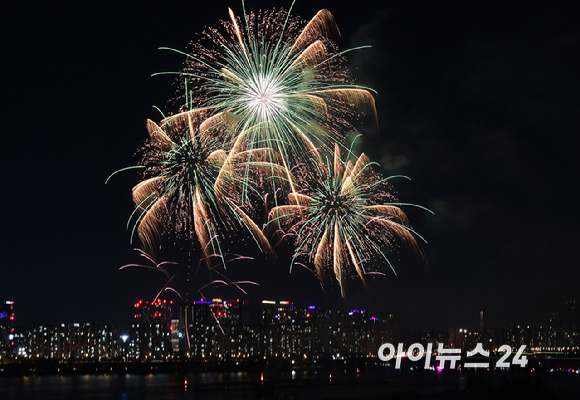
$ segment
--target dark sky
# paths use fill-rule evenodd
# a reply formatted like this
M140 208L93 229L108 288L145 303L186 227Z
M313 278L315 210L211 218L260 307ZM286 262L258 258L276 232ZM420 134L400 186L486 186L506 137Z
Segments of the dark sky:
M580 32L574 10L533 1L522 7L500 2L472 2L458 7L450 2L350 2L298 0L293 13L309 19L321 8L331 9L341 30L340 49L369 44L373 48L350 53L348 64L358 84L375 88L380 130L363 126L359 149L381 164L384 174L405 174L413 180L395 182L399 200L429 207L436 215L406 208L413 226L429 242L424 247L429 266L421 266L410 254L395 254L397 274L371 280L367 292L355 284L350 287L349 306L396 313L406 326L446 328L452 325L476 328L480 309L484 311L487 325L545 324L553 311L562 311L566 299L580 296L578 183L580 150L579 64ZM172 79L150 74L181 68L182 56L157 50L160 45L184 50L202 29L228 17L227 6L241 13L239 0L209 2L50 2L43 5L20 2L17 9L3 8L1 19L2 60L0 67L2 134L0 218L0 297L15 299L19 323L105 321L126 325L132 314L132 304L139 299L152 299L164 280L141 270L117 270L124 264L140 261L129 242L130 233L124 227L132 211L131 188L140 180L136 173L119 174L107 186L104 181L113 171L137 163L134 153L147 139L146 118L160 120L154 105L172 113L177 110L166 101L175 93ZM246 267L249 277L262 277L261 288L249 288L252 298L267 296L345 308L334 290L325 300L314 277L302 272L275 277L258 262ZM272 1L248 1L249 11L272 6ZM288 8L289 1L275 3Z

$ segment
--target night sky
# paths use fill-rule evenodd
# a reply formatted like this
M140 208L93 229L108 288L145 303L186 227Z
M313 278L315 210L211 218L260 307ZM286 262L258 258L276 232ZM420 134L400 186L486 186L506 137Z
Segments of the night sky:
M325 299L315 278L303 270L287 275L287 265L274 272L260 261L232 268L232 275L259 279L260 287L248 287L250 299L273 298L340 309L359 307L375 312L392 311L406 327L446 329L452 325L476 329L480 310L484 310L486 326L542 325L572 297L580 297L579 234L580 119L579 82L580 30L574 10L530 1L525 8L501 2L472 2L456 7L456 2L392 2L298 0L292 13L309 20L321 7L331 10L342 33L339 43L341 49L368 44L373 48L349 53L348 64L356 83L374 88L380 126L358 126L363 135L357 148L381 164L384 175L405 174L413 180L393 182L399 200L429 207L436 215L415 209L405 209L414 227L429 242L423 246L429 264L421 265L411 253L393 254L396 273L370 280L367 291L354 282L349 286L348 307L339 297L336 284ZM2 53L0 68L2 135L0 218L0 297L15 300L18 324L101 321L126 325L131 318L135 300L154 298L164 278L139 269L118 271L121 265L139 261L125 226L132 211L131 189L140 179L134 171L117 175L105 186L105 179L115 170L136 164L135 152L147 140L146 119L161 120L154 105L170 113L178 110L167 100L176 93L172 77L150 77L155 72L180 70L184 57L157 49L162 46L183 50L207 26L217 26L220 19L228 19L228 6L241 15L241 2L219 0L211 2L109 2L104 1L20 3L16 10L3 7L0 26ZM247 10L272 7L273 1L247 1ZM276 5L288 8L291 1L276 1ZM222 297L244 296L227 292Z

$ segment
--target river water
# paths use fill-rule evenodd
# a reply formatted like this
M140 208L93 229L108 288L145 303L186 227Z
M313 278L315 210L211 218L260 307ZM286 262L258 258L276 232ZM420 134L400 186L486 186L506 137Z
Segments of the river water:
M91 399L138 400L169 400L194 399L198 400L297 399L371 399L385 398L388 393L398 393L400 398L406 398L405 393L409 394L408 398L459 398L461 393L482 382L489 387L500 387L507 380L514 380L513 376L506 372L460 373L456 371L436 371L420 370L392 371L370 371L360 374L335 372L335 377L311 373L287 373L274 377L266 377L262 382L260 373L221 373L171 374L167 373L149 374L120 374L16 376L0 376L0 400L87 400ZM528 386L534 391L539 380L548 394L553 389L580 388L580 374L553 374L543 373L534 375L530 374L523 379L525 390Z

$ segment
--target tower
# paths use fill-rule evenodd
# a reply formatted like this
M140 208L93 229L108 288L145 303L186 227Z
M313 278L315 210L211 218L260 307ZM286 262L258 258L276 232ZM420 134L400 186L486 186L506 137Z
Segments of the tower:
M575 336L580 336L580 310L578 306L580 305L580 301L577 299L570 299L567 303L567 309L568 335L572 338L577 337Z

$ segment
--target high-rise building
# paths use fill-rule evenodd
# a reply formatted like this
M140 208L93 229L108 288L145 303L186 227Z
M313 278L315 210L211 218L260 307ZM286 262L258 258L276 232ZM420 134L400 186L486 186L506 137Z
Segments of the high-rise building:
M570 299L567 303L568 332L571 336L575 336L580 334L580 308L579 310L580 302L576 299Z
M569 345L576 345L580 344L580 299L570 299L566 304L567 312Z
M224 300L218 298L211 300L202 300L193 302L193 305L187 307L186 317L189 337L189 357L200 359L218 359L233 358L256 354L260 335L258 331L258 308L247 300Z
M173 302L172 301L158 299L151 303L141 300L134 305L135 311L134 318L134 322L139 323L171 323L172 310L171 309Z
M0 299L0 354L8 354L11 350L12 342L9 336L14 334L14 301L4 299Z
M172 352L174 357L180 358L182 354L183 348L183 333L182 331L183 327L181 319L172 319L170 329L170 336Z
M311 322L311 354L315 355L328 354L336 352L336 338L332 328L331 320L332 312L329 310L323 310L313 306L308 306L309 314L310 314L309 318Z
M85 324L75 323L57 323L50 325L44 323L38 326L33 326L29 336L28 352L30 358L44 358L60 360L79 360L110 361L118 358L120 349L120 332L113 324L109 325L104 323L96 324L90 322Z
M129 331L128 358L134 360L165 360L172 355L171 346L171 328L172 314L171 307L174 302L159 299L151 303L141 300L135 304L134 322L130 326Z
M384 316L380 318L373 317L368 315L365 310L352 310L347 313L337 313L338 317L336 323L336 342L338 354L343 355L348 355L369 356L378 353L378 350L382 343L389 342L392 336L389 330L389 325L392 321L392 313L389 318Z
M564 339L562 323L562 317L561 313L555 312L550 316L548 332L549 340L549 345L554 348L564 346Z

